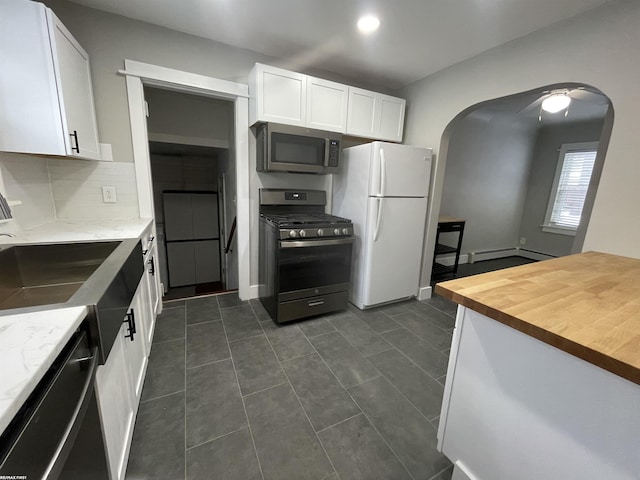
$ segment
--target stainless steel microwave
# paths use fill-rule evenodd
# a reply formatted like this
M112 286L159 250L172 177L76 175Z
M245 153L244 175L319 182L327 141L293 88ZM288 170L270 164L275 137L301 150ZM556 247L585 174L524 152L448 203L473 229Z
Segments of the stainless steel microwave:
M340 158L341 134L337 133L272 123L263 123L256 126L257 171L290 172L323 174L334 173L338 171Z

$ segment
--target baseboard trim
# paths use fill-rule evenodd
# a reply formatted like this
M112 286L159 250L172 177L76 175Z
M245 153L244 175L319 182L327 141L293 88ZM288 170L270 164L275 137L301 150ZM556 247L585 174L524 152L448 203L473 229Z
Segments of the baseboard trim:
M448 255L446 256L438 256L437 259L437 263L438 263L445 266L453 266L455 262L455 255ZM461 254L459 258L459 264L463 264L468 263L468 255L466 254Z
M431 286L427 286L425 287L420 287L418 293L418 300L424 300L428 299L432 297L432 288Z
M520 248L517 248L518 253L516 255L526 258L534 260L546 260L550 259L557 258L557 256L552 255Z
M497 259L512 256L518 255L518 248L507 248L501 249L491 250L479 252L468 252L468 263L473 263L481 261Z
M241 299L243 300L247 300L259 298L259 285L250 285L249 288L249 298L245 299Z

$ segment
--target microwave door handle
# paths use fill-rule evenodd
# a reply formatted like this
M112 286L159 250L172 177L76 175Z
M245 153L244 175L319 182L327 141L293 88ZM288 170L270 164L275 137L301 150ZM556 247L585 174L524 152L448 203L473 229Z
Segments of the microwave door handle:
M383 198L384 197L379 197L377 198L378 202L378 210L377 215L376 224L373 241L376 242L378 238L379 234L380 227L382 220Z
M386 187L386 162L384 152L384 150L381 146L380 151L380 195L383 196L385 195Z

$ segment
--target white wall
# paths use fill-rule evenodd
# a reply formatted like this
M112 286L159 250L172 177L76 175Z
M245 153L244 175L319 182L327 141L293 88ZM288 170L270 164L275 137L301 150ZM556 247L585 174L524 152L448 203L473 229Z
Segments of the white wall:
M407 87L403 92L408 101L405 135L406 143L433 147L437 155L441 153L441 142L445 129L454 117L467 108L480 102L557 83L579 82L595 86L611 99L615 114L612 134L583 249L594 250L640 258L640 167L640 136L638 132L638 118L640 114L640 98L638 94L640 29L640 1L621 0L514 41L432 75ZM435 230L444 176L444 159L438 155L434 168L433 193L425 250L422 284L428 285L435 236Z
M593 142L599 141L603 126L603 119L595 121L561 124L557 124L539 129L537 133L530 170L525 203L518 237L527 238L524 248L538 252L556 256L567 255L571 253L575 237L555 233L543 232L541 226L543 224L552 188L558 160L559 149L562 144L572 143Z
M452 216L466 219L462 248L462 253L508 248L513 248L517 244L525 197L535 135L533 128L514 123L513 117L484 115L480 112L475 112L456 123L451 137L441 201L440 215ZM452 238L457 241L457 233Z

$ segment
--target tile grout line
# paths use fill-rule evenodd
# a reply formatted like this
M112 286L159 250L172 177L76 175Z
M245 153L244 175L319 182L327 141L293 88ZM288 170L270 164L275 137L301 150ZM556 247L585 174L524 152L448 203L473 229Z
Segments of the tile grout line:
M411 473L404 464L399 458L394 450L390 446L386 440L375 426L368 417L364 411L358 403L353 397L347 388L340 381L333 371L329 366L323 357L319 353L312 343L312 346L322 361L331 373L336 379L339 385L341 385L357 407L358 407L364 416L367 421L376 432L385 444L389 450L394 456L405 470L411 479L416 480ZM373 379L368 380L364 382L361 382L361 384L380 378L381 374L378 369L379 375ZM377 371L377 368L372 364L372 365ZM347 343L351 344L347 340Z
M436 479L436 478L447 470L452 468L453 466L453 464L448 466L442 470L438 472L427 480L432 480Z
M249 432L253 447L253 449L260 473L260 477L264 480L264 475L259 456L258 457L257 449L254 436L251 427L250 420L248 415L244 398L242 394L241 388L239 382L237 371L226 332L226 327L222 321L223 330L229 351L233 369L236 378L236 382L238 387L238 391L242 403ZM249 304L253 312L255 317L255 311L253 311L253 307Z
M229 357L217 360L216 360L202 364L196 365L190 367L186 367L186 370L189 370L202 367L211 365L225 361L230 360L230 355Z
M334 424L321 429L316 432L318 435L327 430L341 424L346 422L358 416L363 415L363 411L360 411L360 412L356 414L342 420Z
M333 470L334 471L327 476L329 476L334 473L338 474L334 464L327 452L316 431L293 385L290 380L285 368L282 366L282 362L278 359L277 355L268 337L264 331L264 328L260 325L266 338L268 343L274 354L281 370L284 374L291 389L302 411L305 416L318 443L321 447L327 459Z
M229 345L235 343L243 341L250 339L259 337L267 334L265 334L263 330L262 333L254 335L251 335L247 337L236 339L229 341L227 338L227 341Z
M412 359L407 355L398 347L392 344L393 348L395 349L408 360L431 378L439 383L438 378L444 376L446 377L446 371L445 369L445 373L437 377L434 376L428 372L419 365ZM438 353L445 355L442 352L438 351ZM413 332L408 331L412 334ZM379 353L383 353L385 352L381 352Z
M245 424L245 426L229 432L210 439L189 447L187 447L186 451L192 450L199 447L204 445L221 439L232 434L237 433L246 429L248 429L248 428Z
M140 403L145 403L156 400L164 398L169 396L178 394L184 392L187 388L165 394L155 397L144 400L140 399Z
M286 381L259 390L245 394L242 394L242 397L245 398L257 394L262 393L280 386L284 385L288 383L288 381Z
M367 359L368 356L372 356L383 352L377 352L370 355L366 356L360 351L360 349L347 339L345 335L329 320L329 322L335 329L345 340L348 344L354 348L363 358ZM355 315L352 315L356 318L367 328L375 335L377 336L391 347L382 351L387 351L394 347L385 339L368 325L361 319Z
M213 323L215 322L222 321L222 318L217 318L219 319L207 320L201 322L197 322L189 324L187 324L187 327L191 326L200 325L207 323Z

